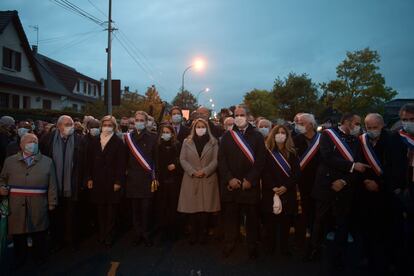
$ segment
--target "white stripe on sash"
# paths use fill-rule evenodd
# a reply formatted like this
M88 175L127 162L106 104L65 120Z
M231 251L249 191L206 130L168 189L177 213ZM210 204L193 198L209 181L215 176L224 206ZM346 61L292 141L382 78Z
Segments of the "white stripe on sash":
M153 171L152 170L151 166L150 166L148 161L145 159L143 155L140 151L136 146L132 140L131 133L126 133L125 136L127 144L131 151L134 156L143 168L149 172Z
M414 137L412 136L408 133L401 129L400 131L399 129L399 133L401 137L402 137L406 144L412 148L414 148Z
M317 152L319 148L320 136L321 136L320 133L316 133L316 135L311 144L306 151L302 156L300 162L300 167L302 171L314 156Z
M276 163L278 166L287 177L290 177L291 175L291 167L289 163L284 157L283 155L276 151L273 151L273 152L268 149L268 150Z
M343 141L340 139L338 134L332 129L325 129L324 132L326 132L331 139L334 143L343 157L347 160L351 162L354 162L354 159L348 145Z
M255 160L253 153L250 148L247 144L247 141L246 141L241 137L239 133L233 130L229 130L230 133L233 139L240 149L252 164L253 162L254 164Z
M370 163L371 167L378 176L382 175L383 173L379 160L377 158L373 149L370 145L368 139L368 135L365 133L359 137L361 142L362 148L364 155L369 163Z

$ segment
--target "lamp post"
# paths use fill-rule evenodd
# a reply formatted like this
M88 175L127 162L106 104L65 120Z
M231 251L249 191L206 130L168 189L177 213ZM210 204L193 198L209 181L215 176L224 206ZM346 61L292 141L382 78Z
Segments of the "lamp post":
M196 100L197 98L197 104L199 101L199 95L200 97L201 93L205 92L209 92L211 90L208 88L206 88L204 89L199 92L198 92L197 96Z
M185 69L182 75L182 81L181 92L185 91L184 90L184 85L185 75L188 70L194 67L195 68L199 70L201 70L204 66L204 61L201 59L197 59L196 61Z

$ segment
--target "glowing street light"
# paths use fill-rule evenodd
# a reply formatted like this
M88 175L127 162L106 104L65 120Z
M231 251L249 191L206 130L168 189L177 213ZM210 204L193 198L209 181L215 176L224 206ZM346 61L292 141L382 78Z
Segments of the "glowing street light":
M184 90L184 81L185 73L190 69L194 67L197 70L202 70L205 66L205 61L202 59L198 58L189 66L185 69L182 75L182 81L181 92L185 91ZM206 92L208 92L207 90Z
M199 92L198 92L197 96L196 100L197 98L197 102L198 104L200 94L204 92L209 92L210 90L210 88L206 88L204 89Z

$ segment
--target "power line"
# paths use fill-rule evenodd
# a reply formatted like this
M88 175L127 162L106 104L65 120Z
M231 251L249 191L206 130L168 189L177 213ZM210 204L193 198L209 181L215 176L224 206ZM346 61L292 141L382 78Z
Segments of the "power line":
M83 10L79 7L67 0L48 0L63 8L66 10L91 21L100 26L102 26L105 22L102 20Z
M99 12L103 15L106 17L104 18L108 17L106 13L104 12L94 4L93 3L92 1L88 0L89 3Z
M67 43L61 46L54 51L53 51L49 54L55 54L63 50L65 50L71 48L71 47L79 45L95 36L102 31L96 32L91 33L86 37L78 38Z

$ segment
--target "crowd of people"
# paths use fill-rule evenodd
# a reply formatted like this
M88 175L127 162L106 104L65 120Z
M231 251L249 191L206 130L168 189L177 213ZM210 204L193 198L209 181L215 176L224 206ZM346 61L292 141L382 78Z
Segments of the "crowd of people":
M17 268L25 263L29 239L38 261L43 262L47 256L47 249L54 250L67 246L76 249L88 226L95 233L99 243L109 248L115 241L122 224L131 224L134 232L133 246L153 246L154 237L160 237L161 241L187 238L190 244L205 244L213 237L223 240L223 258L229 257L245 234L248 257L255 260L260 254L269 255L278 252L283 255L302 254L304 262L319 260L328 233L333 242L332 263L338 269L345 267L347 245L351 239L357 244L360 264L382 275L386 272L402 276L413 254L414 238L414 104L407 104L399 111L402 127L394 132L386 129L382 115L372 112L362 119L358 114L348 113L343 115L338 125L320 130L312 113L298 113L292 123L275 124L265 118L253 118L244 106L236 106L217 122L210 120L209 109L200 106L187 122L179 107L171 107L167 121L158 123L144 111L137 111L134 117L117 119L109 114L100 120L87 115L82 122L65 115L61 116L55 124L28 120L16 122L10 116L3 116L0 121L0 178L1 220L8 222L8 231L1 233L3 239L8 234L14 246L14 262Z

